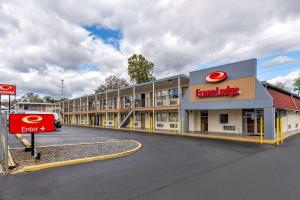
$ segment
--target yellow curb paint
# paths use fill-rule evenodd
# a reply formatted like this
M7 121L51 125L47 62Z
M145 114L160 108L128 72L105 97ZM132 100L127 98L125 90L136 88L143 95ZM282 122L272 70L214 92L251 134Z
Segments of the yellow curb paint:
M57 162L52 163L44 164L29 166L23 168L17 171L10 173L13 174L17 174L26 172L30 172L45 169L50 168L63 166L68 165L78 164L96 161L104 160L122 157L125 156L132 154L138 151L142 146L142 144L136 141L132 140L129 140L138 144L138 146L136 148L126 151L119 153L107 155L92 157L80 159L71 160L67 161Z
M20 140L22 144L26 147L30 147L31 145L28 141L27 139L23 138L23 136L19 134L15 134L16 138Z
M21 141L22 144L26 147L31 147L31 143L26 139L24 137Z
M15 134L15 137L20 140L24 138L23 137L21 134Z
M14 161L10 152L10 148L8 148L8 164L9 168L14 168L16 165Z

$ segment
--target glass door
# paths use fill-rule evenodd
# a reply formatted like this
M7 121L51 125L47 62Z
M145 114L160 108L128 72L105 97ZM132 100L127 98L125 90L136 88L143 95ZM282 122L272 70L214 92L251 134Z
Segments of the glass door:
M200 111L201 125L201 131L208 131L208 111Z
M243 133L247 133L254 134L255 132L255 114L254 109L251 109L247 110L243 110Z

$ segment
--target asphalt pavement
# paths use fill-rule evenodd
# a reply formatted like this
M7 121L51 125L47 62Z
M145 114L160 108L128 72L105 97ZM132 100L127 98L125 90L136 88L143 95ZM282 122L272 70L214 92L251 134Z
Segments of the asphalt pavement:
M300 161L300 136L291 137L278 147L267 145L252 144L202 139L187 138L121 131L79 127L63 127L60 131L47 135L40 135L35 138L38 145L46 145L95 141L103 139L132 139L143 143L143 149L128 157L49 169L17 175L0 175L0 200L14 199L43 200L68 199L72 200L81 199L87 200L92 199L147 199L152 200L156 199L167 200L199 199L210 200L224 199L233 200L252 200L256 199L267 200L277 200L281 199L288 200L300 200L300 175L299 171Z

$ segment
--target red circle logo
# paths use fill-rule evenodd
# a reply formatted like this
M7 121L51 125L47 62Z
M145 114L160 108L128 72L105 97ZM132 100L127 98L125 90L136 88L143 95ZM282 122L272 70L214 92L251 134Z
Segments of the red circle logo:
M24 118L23 116L22 121L29 124L33 124L40 123L42 121L42 117L40 116L34 115L30 115L25 117Z
M226 72L222 71L214 71L216 72L212 72L206 76L206 81L212 83L219 82L225 80L227 77L228 76Z
M9 85L1 85L0 88L2 90L11 90L13 87Z

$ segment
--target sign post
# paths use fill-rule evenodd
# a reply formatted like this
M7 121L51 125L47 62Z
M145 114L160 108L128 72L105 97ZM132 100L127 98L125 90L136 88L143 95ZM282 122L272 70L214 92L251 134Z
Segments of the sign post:
M34 156L35 154L35 133L52 132L55 130L54 123L54 115L52 114L11 114L9 117L10 122L9 125L9 130L10 134L31 134L31 155Z

